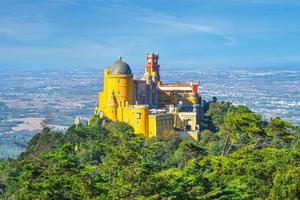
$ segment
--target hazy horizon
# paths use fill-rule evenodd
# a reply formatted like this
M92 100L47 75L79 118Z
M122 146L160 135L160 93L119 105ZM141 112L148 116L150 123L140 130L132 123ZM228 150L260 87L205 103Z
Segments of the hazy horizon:
M258 71L265 70L300 70L300 65L288 66L281 65L277 66L258 66L260 65L254 66L191 66L186 65L178 66L163 65L159 60L160 68L160 70L184 69L185 70L240 70L260 70ZM41 66L18 66L12 67L8 66L6 67L4 66L0 68L0 71L8 71L12 70L17 71L38 71L42 70L49 71L75 70L99 70L102 72L106 67L110 67L110 64L106 66L101 64L97 66L53 66L49 67ZM144 69L145 63L141 63L137 65L132 65L129 61L125 60L124 61L128 63L133 71L144 71ZM111 64L115 61L118 59L114 59L116 60L112 60Z

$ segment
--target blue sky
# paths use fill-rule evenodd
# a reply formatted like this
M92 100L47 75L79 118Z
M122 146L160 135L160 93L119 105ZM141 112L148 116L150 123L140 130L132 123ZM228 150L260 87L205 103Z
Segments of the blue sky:
M296 0L149 0L123 0L116 0L112 1L102 0L0 0L0 68L31 68L92 67L101 67L109 65L120 55L132 66L139 67L144 65L145 52L160 52L160 64L165 67L245 67L294 66L300 66L300 1Z

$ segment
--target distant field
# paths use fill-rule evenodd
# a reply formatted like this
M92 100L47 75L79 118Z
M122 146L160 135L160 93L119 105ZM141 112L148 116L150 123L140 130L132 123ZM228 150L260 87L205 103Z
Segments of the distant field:
M252 69L244 70L240 69L230 70L183 70L172 70L172 72L164 70L161 76L168 81L183 79L186 80L200 79L200 91L204 99L209 99L213 96L216 96L219 100L230 101L236 104L241 104L246 105L256 112L262 114L264 118L268 118L277 116L290 121L297 125L300 125L300 69L284 68L286 69Z
M40 128L40 123L43 118L50 115L52 119L52 125L63 128L71 124L76 116L87 117L93 113L97 103L97 97L102 85L102 78L103 74L101 69L76 69L78 70L22 71L0 71L0 157L13 157L23 150L23 146ZM161 75L163 82L170 82L196 80L200 80L200 92L204 99L209 100L212 96L216 96L220 100L231 101L235 104L242 104L246 105L266 118L277 116L281 117L294 123L300 126L300 69L278 69L224 70L191 69L187 68L177 69L166 69L162 68ZM133 70L136 76L140 76L144 73L142 70L137 71Z

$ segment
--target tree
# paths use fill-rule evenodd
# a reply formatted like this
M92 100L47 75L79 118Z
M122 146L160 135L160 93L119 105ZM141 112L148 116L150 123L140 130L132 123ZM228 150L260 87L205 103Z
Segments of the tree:
M221 125L223 124L224 118L226 115L228 110L231 106L231 103L227 102L216 102L212 101L214 102L209 102L209 109L205 112L203 117L201 121L201 126L200 126L202 130L206 129L210 130L214 132L218 131Z
M181 168L190 160L195 158L199 158L201 156L207 155L207 153L205 149L197 143L196 143L192 141L184 141L180 143L178 149L175 151L172 159L174 164L178 167Z
M293 199L299 198L300 179L299 128L290 125L278 120L271 120L265 127L259 115L255 114L245 106L230 106L227 110L222 122L219 127L219 131L215 132L209 130L201 131L201 142L182 141L172 132L165 132L162 137L149 139L135 134L132 128L125 123L113 122L101 123L97 117L89 125L72 126L64 133L52 132L34 136L28 144L27 150L16 159L0 162L0 199L125 199L181 199L185 200L200 199ZM269 139L274 137L285 142L284 148L279 145L270 145ZM292 141L285 138L293 136ZM39 143L39 148L34 147ZM259 141L265 141L260 143L258 148Z
M292 123L288 122L283 120L278 117L274 118L271 118L267 126L266 131L268 136L272 138L269 143L270 146L274 146L279 148L286 147L287 147L292 144L291 143L292 141L297 139L297 128L292 125Z
M199 140L200 145L201 145L206 148L208 153L211 155L219 155L220 151L221 151L222 145L220 141L221 139L219 135L219 134L213 132L209 130L205 130L201 132L200 142Z
M224 122L219 133L220 137L222 138L223 144L221 155L225 156L229 154L233 147L237 145L244 145L257 142L263 136L264 132L263 132L261 116L251 112L237 109L237 110L229 112L226 116Z
M292 166L286 166L284 170L276 172L274 175L273 183L274 185L270 193L270 199L298 199L300 196L300 167Z

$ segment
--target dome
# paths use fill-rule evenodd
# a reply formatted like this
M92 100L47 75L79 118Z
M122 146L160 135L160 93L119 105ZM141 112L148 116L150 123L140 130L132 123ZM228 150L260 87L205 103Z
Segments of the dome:
M111 65L110 70L109 69L110 74L132 74L132 72L129 65L121 60L123 59L121 57L120 60L116 61Z

